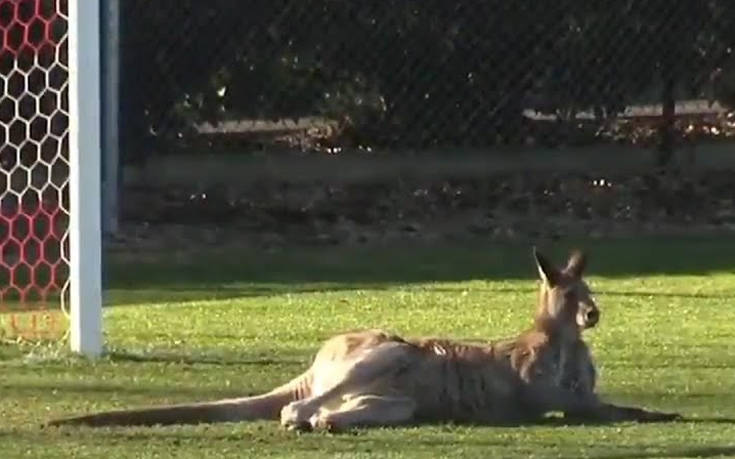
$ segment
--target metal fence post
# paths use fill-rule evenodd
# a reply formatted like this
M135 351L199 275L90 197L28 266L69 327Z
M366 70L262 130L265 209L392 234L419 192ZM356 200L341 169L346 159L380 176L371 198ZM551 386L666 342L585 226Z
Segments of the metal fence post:
M119 166L119 57L120 41L120 7L119 0L101 0L101 65L102 79L101 83L102 91L102 188L102 225L104 234L115 234L119 228L119 201L121 170Z

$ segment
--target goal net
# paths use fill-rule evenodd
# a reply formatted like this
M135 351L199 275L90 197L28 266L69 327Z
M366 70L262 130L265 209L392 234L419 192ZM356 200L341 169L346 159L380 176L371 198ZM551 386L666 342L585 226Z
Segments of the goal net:
M0 57L0 336L4 339L54 339L65 335L69 327L71 289L76 251L70 238L70 229L74 231L74 176L80 177L73 162L82 155L77 146L80 141L70 134L75 126L80 137L84 134L74 117L81 113L74 112L81 102L70 103L70 61L82 58L76 48L70 47L70 41L80 42L78 35L71 38L70 15L78 13L78 5L95 4L92 0L0 0L0 30L2 37ZM77 192L94 201L98 200L94 179L78 183ZM92 167L99 162L92 151L83 158ZM94 99L94 86L87 97Z
M2 193L0 213L0 309L3 333L7 337L55 337L67 329L61 307L68 291L69 275L68 236L69 211L68 50L68 29L66 5L61 2L0 0L0 28L3 34L3 42L0 51L0 137L2 141L0 187Z

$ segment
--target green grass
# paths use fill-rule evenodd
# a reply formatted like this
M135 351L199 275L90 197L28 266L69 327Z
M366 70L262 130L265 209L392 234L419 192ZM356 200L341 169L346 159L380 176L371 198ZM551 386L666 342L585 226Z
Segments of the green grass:
M0 346L0 457L300 457L731 457L735 455L735 306L735 240L650 239L584 243L591 253L589 279L603 311L601 326L587 333L601 373L600 392L611 401L679 411L690 419L685 422L651 425L625 423L603 426L540 425L509 428L444 425L358 431L342 435L316 434L298 435L281 430L275 422L148 428L89 429L85 428L40 429L42 421L73 413L157 403L190 401L257 393L301 372L323 339L341 330L380 326L407 335L437 335L470 339L500 337L514 333L528 325L535 297L534 271L528 246L466 246L291 250L280 253L230 252L173 259L150 256L143 260L120 256L111 258L109 301L114 305L105 309L105 327L109 353L97 362L71 357L56 345ZM567 246L558 246L551 253L560 259Z

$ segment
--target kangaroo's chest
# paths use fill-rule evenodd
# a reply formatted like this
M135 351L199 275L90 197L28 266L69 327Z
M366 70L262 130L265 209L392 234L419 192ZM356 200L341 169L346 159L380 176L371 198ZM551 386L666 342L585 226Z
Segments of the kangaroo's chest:
M574 350L569 348L569 346L557 345L550 348L545 352L535 366L534 379L543 379L548 383L558 387L566 387L573 383L575 373Z
M561 386L565 376L569 358L569 351L563 346L554 346L546 357L544 372L546 373L546 378L556 386Z
M585 375L579 373L580 363L575 349L567 346L563 346L554 351L550 359L549 366L549 372L550 378L555 386L575 391L579 385L583 383ZM590 371L594 372L594 367Z

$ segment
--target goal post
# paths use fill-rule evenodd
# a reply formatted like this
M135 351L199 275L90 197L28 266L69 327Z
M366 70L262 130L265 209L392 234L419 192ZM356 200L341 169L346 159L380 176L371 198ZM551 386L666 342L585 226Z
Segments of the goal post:
M70 218L69 222L70 302L70 337L72 350L88 356L98 356L102 351L102 295L101 272L102 239L101 222L101 67L100 0L69 0L68 6L69 104L69 202Z

